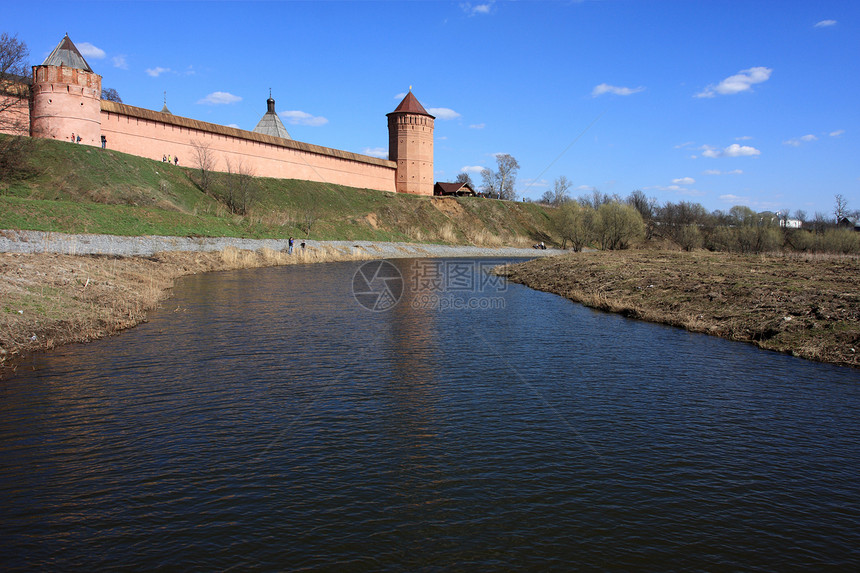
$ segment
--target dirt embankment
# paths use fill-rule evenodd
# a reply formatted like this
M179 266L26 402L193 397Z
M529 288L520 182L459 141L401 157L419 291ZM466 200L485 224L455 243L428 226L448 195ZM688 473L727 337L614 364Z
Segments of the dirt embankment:
M620 313L635 318L677 326L734 340L754 343L762 348L784 352L809 359L860 368L860 258L816 255L750 256L703 252L643 251L593 252L536 260L509 267L505 275L511 280L536 289L554 293L594 308Z
M181 276L211 271L299 263L371 258L368 253L347 251L328 247L297 252L293 257L276 250L243 251L230 247L218 252L179 252L159 253L150 257L123 257L99 255L84 256L44 253L40 254L0 253L0 343L0 379L14 371L22 356L73 342L82 342L104 337L133 326L145 320L146 314L168 296L175 280Z

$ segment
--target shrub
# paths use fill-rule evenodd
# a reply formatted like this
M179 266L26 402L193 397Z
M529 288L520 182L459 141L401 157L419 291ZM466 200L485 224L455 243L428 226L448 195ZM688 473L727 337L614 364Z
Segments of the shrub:
M601 205L597 210L595 222L596 235L603 249L612 250L624 249L634 242L643 239L645 232L645 227L641 216L635 208L614 201Z

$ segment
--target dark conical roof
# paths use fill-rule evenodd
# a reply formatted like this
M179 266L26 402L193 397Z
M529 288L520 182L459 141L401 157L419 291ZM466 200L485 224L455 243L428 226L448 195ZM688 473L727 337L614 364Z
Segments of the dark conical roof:
M65 35L58 45L46 59L42 65L49 66L64 66L82 70L93 73L93 71L84 58L70 39L68 35Z
M392 113L410 113L428 116L435 119L432 115L427 112L410 90L409 92L397 107Z
M275 110L275 100L270 96L267 101L267 111L260 120L253 131L259 133L287 139L292 139Z

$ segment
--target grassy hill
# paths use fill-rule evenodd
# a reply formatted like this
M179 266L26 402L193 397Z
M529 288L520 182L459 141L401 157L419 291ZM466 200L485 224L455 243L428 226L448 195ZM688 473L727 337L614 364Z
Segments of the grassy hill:
M551 238L548 209L536 204L505 202L480 198L434 198L410 196L306 181L254 178L251 184L249 207L244 215L233 214L228 207L230 191L237 192L239 185L237 177L217 173L213 184L205 194L197 184L199 172L190 166L175 166L110 150L51 140L31 140L26 159L32 171L28 176L0 182L0 229L23 229L75 233L99 233L121 235L227 236L257 238L309 237L319 239L436 242L487 245L524 245Z

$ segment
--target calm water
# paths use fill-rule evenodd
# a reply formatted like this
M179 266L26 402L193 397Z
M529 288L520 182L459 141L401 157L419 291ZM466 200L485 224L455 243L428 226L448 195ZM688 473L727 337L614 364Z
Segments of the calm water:
M705 336L590 311L555 296L490 281L469 292L463 275L446 273L441 292L429 282L426 262L396 261L405 278L405 297L390 312L365 311L351 295L358 262L209 274L187 278L150 322L112 339L65 349L37 360L12 380L0 383L0 570L47 570L509 570L855 570L860 564L860 373L812 363ZM433 296L461 309L432 308Z

